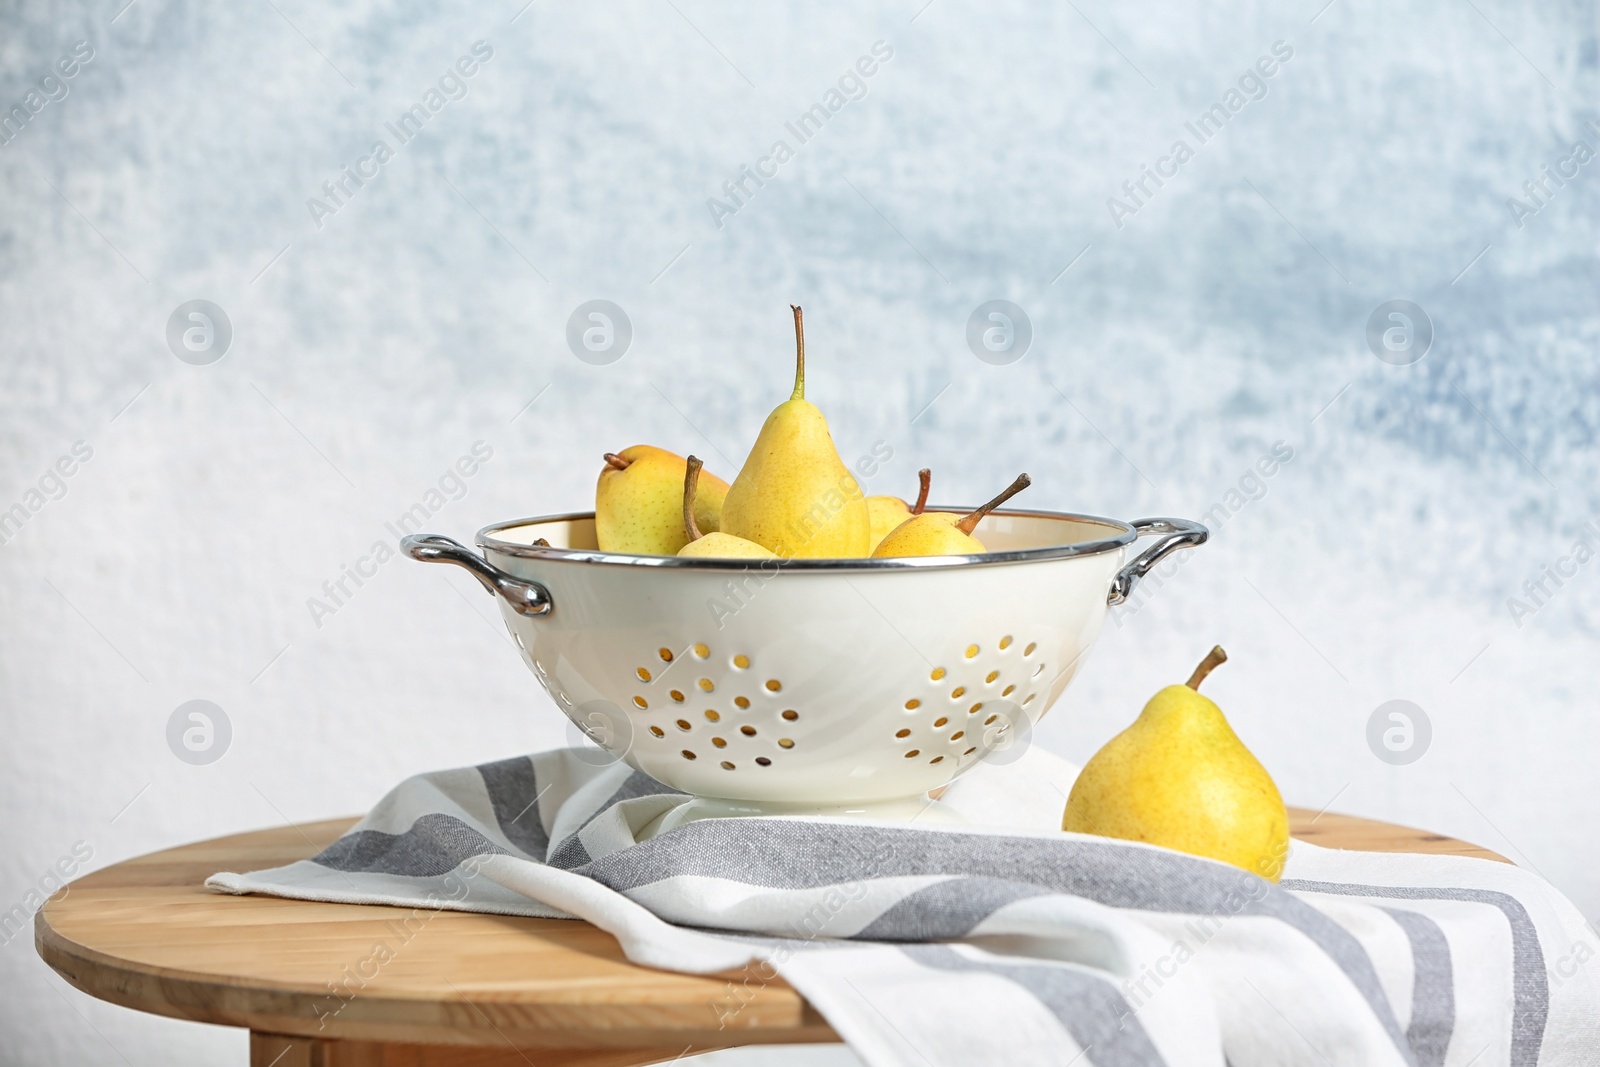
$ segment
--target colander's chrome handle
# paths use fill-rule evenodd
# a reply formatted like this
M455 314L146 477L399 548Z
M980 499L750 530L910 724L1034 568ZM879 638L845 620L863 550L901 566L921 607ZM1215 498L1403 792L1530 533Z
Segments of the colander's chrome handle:
M1126 600L1139 580L1167 556L1176 551L1201 545L1209 539L1209 529L1202 524L1188 520L1171 518L1149 518L1134 520L1131 524L1140 536L1160 534L1160 539L1122 568L1113 579L1107 598L1108 605L1116 605Z
M481 556L448 537L435 534L418 534L405 536L401 542L401 550L414 559L425 562L446 563L462 567L472 573L491 594L503 597L517 614L530 617L547 616L553 611L553 601L548 590L538 583L517 578L498 569Z

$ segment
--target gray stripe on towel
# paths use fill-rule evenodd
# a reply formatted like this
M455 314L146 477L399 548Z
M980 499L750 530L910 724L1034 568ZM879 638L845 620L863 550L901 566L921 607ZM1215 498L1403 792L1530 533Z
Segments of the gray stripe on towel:
M1282 883L1286 889L1361 897L1415 900L1449 900L1483 904L1498 908L1505 915L1512 936L1514 1005L1510 1067L1536 1067L1549 1014L1549 986L1544 957L1536 928L1523 905L1514 896L1494 891L1462 888L1398 887L1294 880Z
M1165 1062L1122 994L1107 980L1083 970L1061 965L1010 965L981 961L958 953L944 944L904 946L900 951L924 966L958 972L990 974L1015 982L1053 1013L1083 1051L1091 1050L1094 1067L1164 1067Z
M1414 971L1411 1020L1406 1033L1420 1067L1443 1067L1455 1024L1455 1008L1452 961L1448 940L1439 926L1430 918L1418 912L1395 908L1382 908L1404 931L1410 943Z
M1081 837L1048 838L780 820L712 819L690 824L633 847L589 863L579 871L621 892L677 876L706 876L773 888L801 889L899 876L955 875L1036 885L1118 908L1209 915L1247 915L1279 919L1311 940L1345 973L1408 1064L1415 1061L1368 955L1354 936L1312 906L1242 870L1176 853L1125 843Z
M339 838L310 861L325 867L346 872L370 872L413 877L435 877L449 873L466 860L478 855L507 854L505 850L459 819L440 813L430 813L419 818L404 833L394 834L373 830L356 831Z
M1050 894L1051 890L1033 885L989 879L959 877L933 884L911 892L889 907L851 938L861 940L922 942L959 939L966 936L980 923L1000 908L1016 901Z
M499 829L513 845L527 856L543 862L546 857L549 843L538 805L539 795L532 758L521 756L476 767L492 805Z

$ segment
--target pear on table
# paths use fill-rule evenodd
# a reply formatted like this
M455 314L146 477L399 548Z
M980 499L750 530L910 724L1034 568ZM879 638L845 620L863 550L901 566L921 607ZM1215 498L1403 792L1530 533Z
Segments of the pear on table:
M703 534L698 526L696 512L697 483L701 475L702 461L691 454L686 461L686 471L682 494L681 520L686 531L687 543L676 554L680 557L707 558L779 559L776 555L762 546L742 538L718 531Z
M914 514L921 514L925 507L930 485L931 471L928 467L919 470L920 490L915 506L909 505L901 498L890 495L873 495L866 498L869 516L871 550L875 550L887 534Z
M683 486L686 473L686 459L668 450L637 444L618 453L607 453L596 489L595 534L601 551L655 555L675 555L688 541L682 517ZM729 488L727 483L706 472L700 480L695 519L702 530L713 531L720 529L722 505Z
M1287 811L1272 777L1235 734L1218 706L1197 691L1205 676L1228 657L1218 646L1200 664L1186 684L1164 687L1147 703L1138 719L1099 750L1081 770L1069 797L1063 816L1063 830L1150 843L1230 863L1276 883L1281 875L1289 844Z
M1019 475L1009 487L987 503L965 515L951 512L923 512L907 519L884 537L872 554L875 558L978 554L988 550L972 533L983 517L1031 484L1031 478L1025 473Z
M805 351L801 308L792 305L796 339L796 377L791 397L772 411L723 502L720 531L759 544L782 558L846 558L866 556L871 548L869 511L860 487L839 456L822 412L805 398Z

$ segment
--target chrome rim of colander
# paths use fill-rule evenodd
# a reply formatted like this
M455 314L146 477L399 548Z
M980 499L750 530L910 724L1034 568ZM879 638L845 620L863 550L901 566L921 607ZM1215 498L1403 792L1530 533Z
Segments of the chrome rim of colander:
M1156 519L1128 522L1096 516L1038 510L995 510L994 517L1039 518L1102 526L1113 532L1109 537L1067 544L960 556L831 559L792 559L784 561L674 557L610 553L594 549L565 549L512 542L495 536L503 531L593 518L593 511L517 519L488 525L476 533L477 547L507 556L553 562L714 571L747 571L754 567L772 566L787 571L851 572L944 569L1036 562L1100 554L1121 549L1145 534L1182 530L1151 525L1183 521ZM970 508L929 507L928 511L967 512Z

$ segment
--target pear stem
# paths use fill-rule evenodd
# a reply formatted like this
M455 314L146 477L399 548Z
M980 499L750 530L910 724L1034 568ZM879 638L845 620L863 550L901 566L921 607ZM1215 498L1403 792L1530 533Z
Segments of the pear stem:
M604 455L604 459L608 466L616 470L625 470L631 465L631 461L617 454L607 452Z
M797 352L795 384L791 399L796 400L804 399L805 369L805 347L804 342L802 308L797 305L790 305L793 312L795 329Z
M699 474L704 462L691 454L687 459L684 493L683 513L685 529L691 542L698 540L703 536L695 521L693 506L696 495Z
M1218 666L1227 661L1227 655L1221 646L1215 646L1199 664L1185 684L1192 689L1198 691L1200 685L1207 676Z
M920 484L919 492L914 506L911 510L911 514L916 515L922 514L925 508L930 489L931 479L931 468L922 468L918 473Z
M1031 485L1031 477L1024 472L1018 476L1011 485L991 500L959 520L955 525L962 533L970 536L978 523L983 517L1021 491Z

